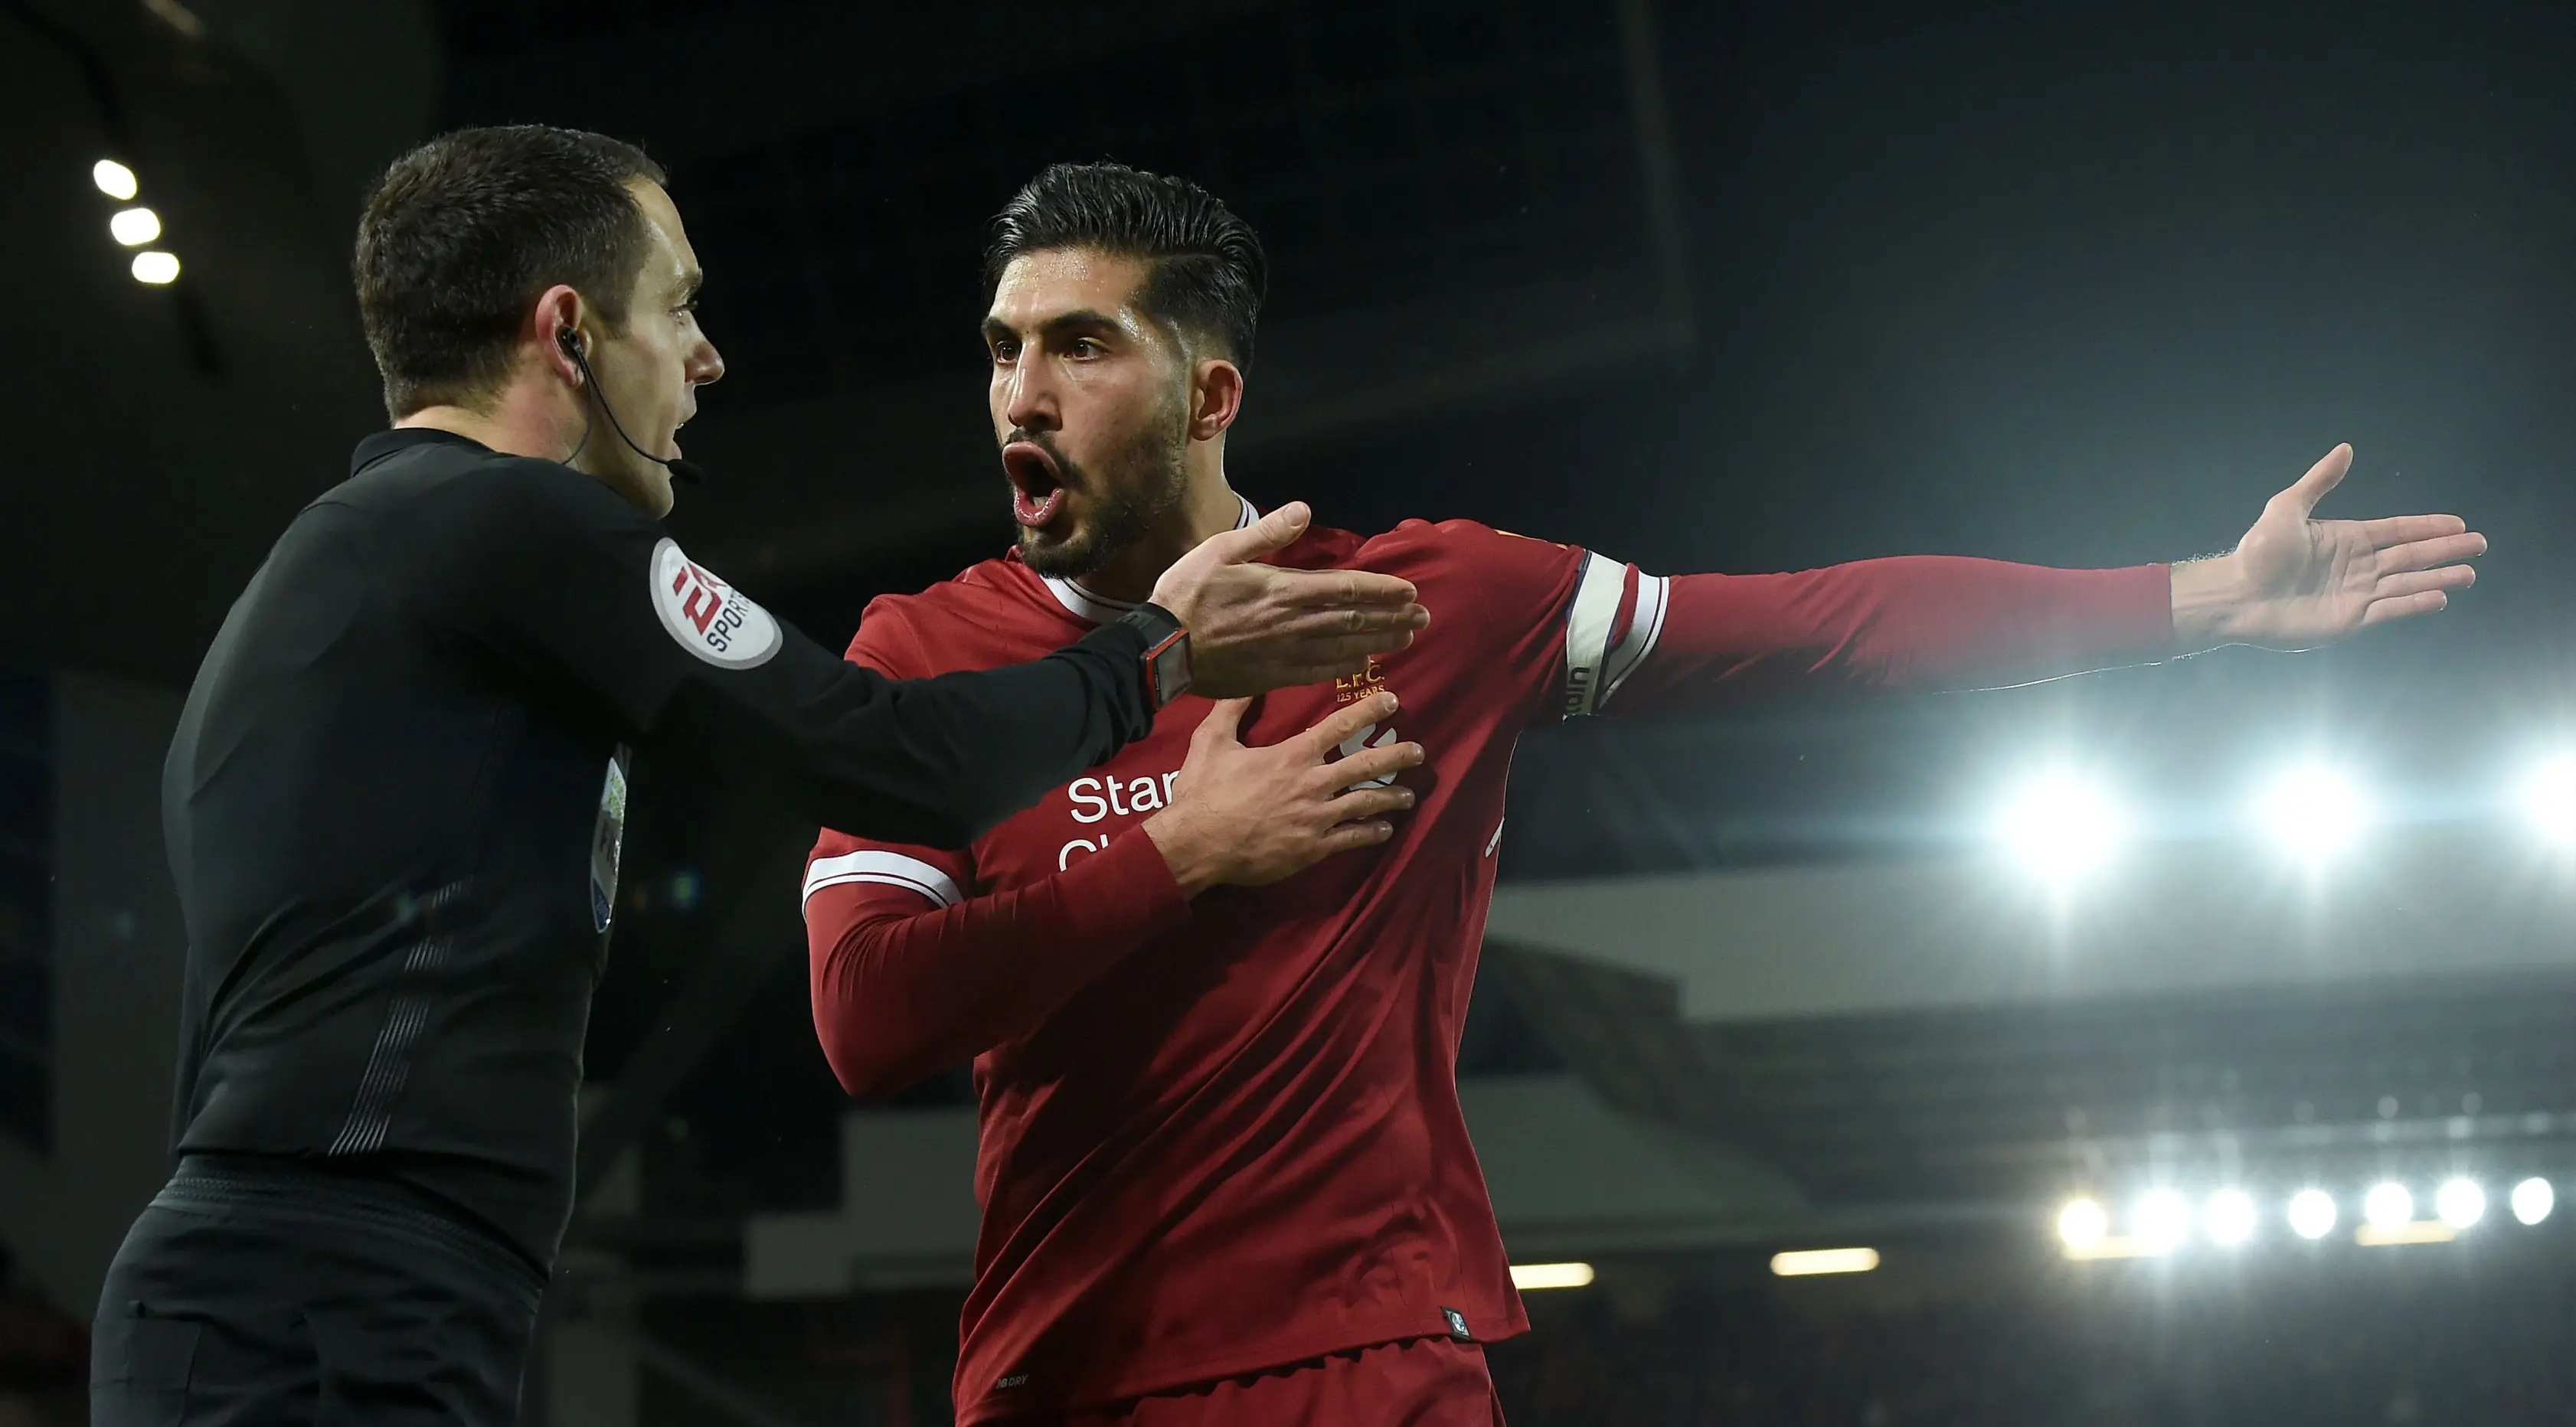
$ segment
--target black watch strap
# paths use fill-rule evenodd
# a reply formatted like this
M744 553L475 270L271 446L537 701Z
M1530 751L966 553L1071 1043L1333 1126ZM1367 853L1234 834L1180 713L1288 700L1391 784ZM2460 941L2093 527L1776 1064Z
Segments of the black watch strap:
M1141 678L1150 705L1158 711L1189 690L1192 676L1189 633L1170 612L1148 601L1121 616L1119 623L1135 626L1145 638L1146 648L1142 658Z

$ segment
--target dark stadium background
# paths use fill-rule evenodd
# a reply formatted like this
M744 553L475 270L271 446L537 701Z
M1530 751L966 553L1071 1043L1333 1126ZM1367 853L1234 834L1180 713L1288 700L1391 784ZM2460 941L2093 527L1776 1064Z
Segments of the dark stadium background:
M1258 501L1304 498L1348 528L1459 515L1604 551L1659 573L1784 569L1897 552L2116 565L2210 552L2336 440L2359 456L2328 514L2457 510L2494 539L2477 588L2438 618L2298 658L2235 652L2039 688L1848 709L1768 708L1534 736L1516 772L1506 882L1922 861L1969 844L1979 802L2035 750L2076 747L2180 815L2221 806L2284 748L2334 748L2402 810L2453 807L2528 749L2576 735L2576 10L2554 5L1820 6L1594 0L867 5L781 0L0 0L0 403L9 595L0 635L0 1249L18 1266L0 1310L0 1423L79 1420L71 1270L31 1268L79 1200L120 1226L156 1178L171 962L117 951L172 938L149 804L154 724L276 532L382 418L346 284L357 198L392 153L443 126L529 119L603 129L659 156L709 275L704 322L730 363L685 441L715 476L671 521L689 550L825 642L845 640L871 594L920 587L1004 546L1009 525L980 407L977 262L985 217L1043 162L1110 157L1207 183L1266 235L1276 273L1231 474ZM2058 1199L2178 1128L2248 1144L2248 1174L2367 1173L2369 1153L2267 1163L2298 1126L2526 1123L2494 1164L2576 1178L2576 965L2443 976L2453 945L2425 945L2422 976L1694 1024L1663 983L1497 942L1461 1061L1471 1080L1569 1076L1627 1115L1745 1153L1796 1185L1816 1217L1798 1226L1603 1246L1593 1288L1531 1295L1536 1332L1492 1354L1514 1423L2531 1423L2576 1421L2576 1248L2564 1213L2522 1237L2393 1252L2070 1266L2047 1231ZM745 1219L838 1205L842 1102L810 1034L792 884L805 839L762 785L713 749L639 771L624 918L598 1005L586 1170L636 1176L584 1214L551 1333L606 1322L646 1423L943 1421L957 1284L745 1302ZM130 162L185 267L168 288L128 278L89 165ZM1865 1278L1773 1281L1766 1258L1829 1225L1867 1236L1886 1264ZM75 859L112 855L141 870L94 907L69 892ZM574 1352L531 1384L531 1420L594 1421L563 1405ZM71 787L96 776L131 807L111 838ZM110 1099L83 1099L70 1065L140 1066ZM962 1071L906 1097L923 1109L971 1100ZM2395 857L2372 873L2400 892L2426 869Z

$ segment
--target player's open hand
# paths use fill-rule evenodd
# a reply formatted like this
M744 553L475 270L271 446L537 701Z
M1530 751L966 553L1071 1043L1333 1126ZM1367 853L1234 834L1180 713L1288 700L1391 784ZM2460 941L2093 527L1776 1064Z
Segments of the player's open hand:
M1370 656L1402 650L1430 620L1411 583L1395 577L1355 570L1290 571L1255 562L1292 544L1306 529L1311 514L1304 502L1291 502L1246 528L1213 536L1169 568L1154 587L1152 602L1171 612L1190 632L1194 691L1216 699L1243 697L1363 671Z
M2368 627L2442 610L2450 592L2472 586L2476 571L2464 562L2486 552L2487 540L2455 515L2416 515L2363 521L2314 519L2314 507L2348 472L2354 452L2348 444L2335 447L2297 482L2273 497L2236 549L2226 556L2176 566L2172 575L2176 640L2190 649L2237 642L2291 650L2329 643Z
M1382 844L1394 833L1387 816L1414 806L1413 790L1388 785L1397 774L1424 762L1422 746L1407 742L1365 748L1335 761L1333 755L1344 743L1395 713L1397 698L1382 692L1345 706L1304 732L1271 747L1246 747L1237 737L1247 700L1220 701L1202 722L1173 785L1172 803L1144 823L1186 896L1216 885L1267 886L1334 854Z

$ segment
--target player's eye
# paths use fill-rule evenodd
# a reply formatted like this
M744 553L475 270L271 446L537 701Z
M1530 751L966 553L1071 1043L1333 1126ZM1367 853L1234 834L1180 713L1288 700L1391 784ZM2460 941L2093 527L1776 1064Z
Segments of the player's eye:
M1019 345L1015 340L1004 339L995 341L990 344L991 359L998 364L1007 364L1016 360L1019 353Z
M1081 358L1093 358L1105 355L1107 350L1104 345L1092 338L1084 337L1073 339L1067 346L1067 354Z

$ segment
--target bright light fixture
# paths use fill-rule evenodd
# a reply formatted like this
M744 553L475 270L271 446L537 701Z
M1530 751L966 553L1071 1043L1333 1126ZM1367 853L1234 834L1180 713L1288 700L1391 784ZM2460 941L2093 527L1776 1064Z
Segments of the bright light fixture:
M2062 1241L2070 1250L2089 1250L2102 1242L2109 1229L2108 1217L2100 1203L2088 1197L2079 1197L2068 1202L2062 1209L2057 1221L2057 1230Z
M165 285L174 281L180 273L180 264L175 255L164 251L148 250L135 255L131 267L132 275L137 281L151 285Z
M161 235L162 225L156 213L148 207L134 207L121 210L112 216L109 225L111 234L119 244L129 247L138 247L153 241Z
M2534 828L2548 841L2561 846L2576 847L2576 754L2567 754L2548 761L2535 770L2523 787L2521 799L2527 817Z
M1524 1292L1546 1289L1577 1288L1588 1286L1595 1281L1595 1270L1590 1263L1569 1262L1519 1265L1513 1265L1510 1271L1515 1288Z
M93 181L98 190L112 199L124 201L133 199L139 191L139 183L132 170L118 161L102 159L95 164L92 171Z
M2533 1176L2517 1183L2510 1193L2509 1201L2511 1209L2517 1221L2527 1226L2539 1224L2549 1216L2554 1206L2554 1190L2549 1180Z
M1995 825L1998 837L2020 862L2044 879L2061 884L2077 880L2108 862L2128 836L2128 819L2116 800L2103 786L2063 771L2042 775L2019 789L2004 805Z
M2190 1208L2180 1194L2166 1189L2150 1190L2138 1200L2131 1213L2131 1235L2144 1245L2157 1250L2167 1249L2179 1244L2188 1235L2192 1217Z
M2338 1209L2333 1198L2320 1189L2310 1188L2296 1193L2288 1203L2287 1219L2291 1229L2303 1239L2319 1240L2334 1229L2338 1216Z
M2372 1187L2364 1197L2363 1215L2369 1225L2384 1230L2407 1224L2413 1217L2414 1205L2410 1192L2402 1185L2392 1182L2383 1182Z
M2252 1237L2256 1223L2256 1211L2252 1199L2241 1190L2230 1188L2214 1192L2204 1207L2202 1219L2203 1231L2211 1242L2224 1246L2242 1245Z
M2357 1227L2353 1235L2355 1244L2364 1247L2394 1247L2454 1243L2460 1231L2437 1219L2416 1220L2385 1227L2367 1223Z
M2312 865L2327 862L2357 843L2374 816L2368 800L2353 780L2321 764L2304 764L2288 770L2266 786L2253 805L2254 820L2285 854Z
M1880 1256L1874 1248L1861 1247L1787 1252L1776 1254L1771 1261L1771 1270L1775 1275L1785 1277L1870 1272L1880 1265Z
M2481 1186L2466 1178L2453 1178L2440 1185L2436 1192L2435 1203L2436 1213L2441 1220L2455 1229L2465 1229L2474 1225L2482 1218L2486 1208L2486 1197Z

